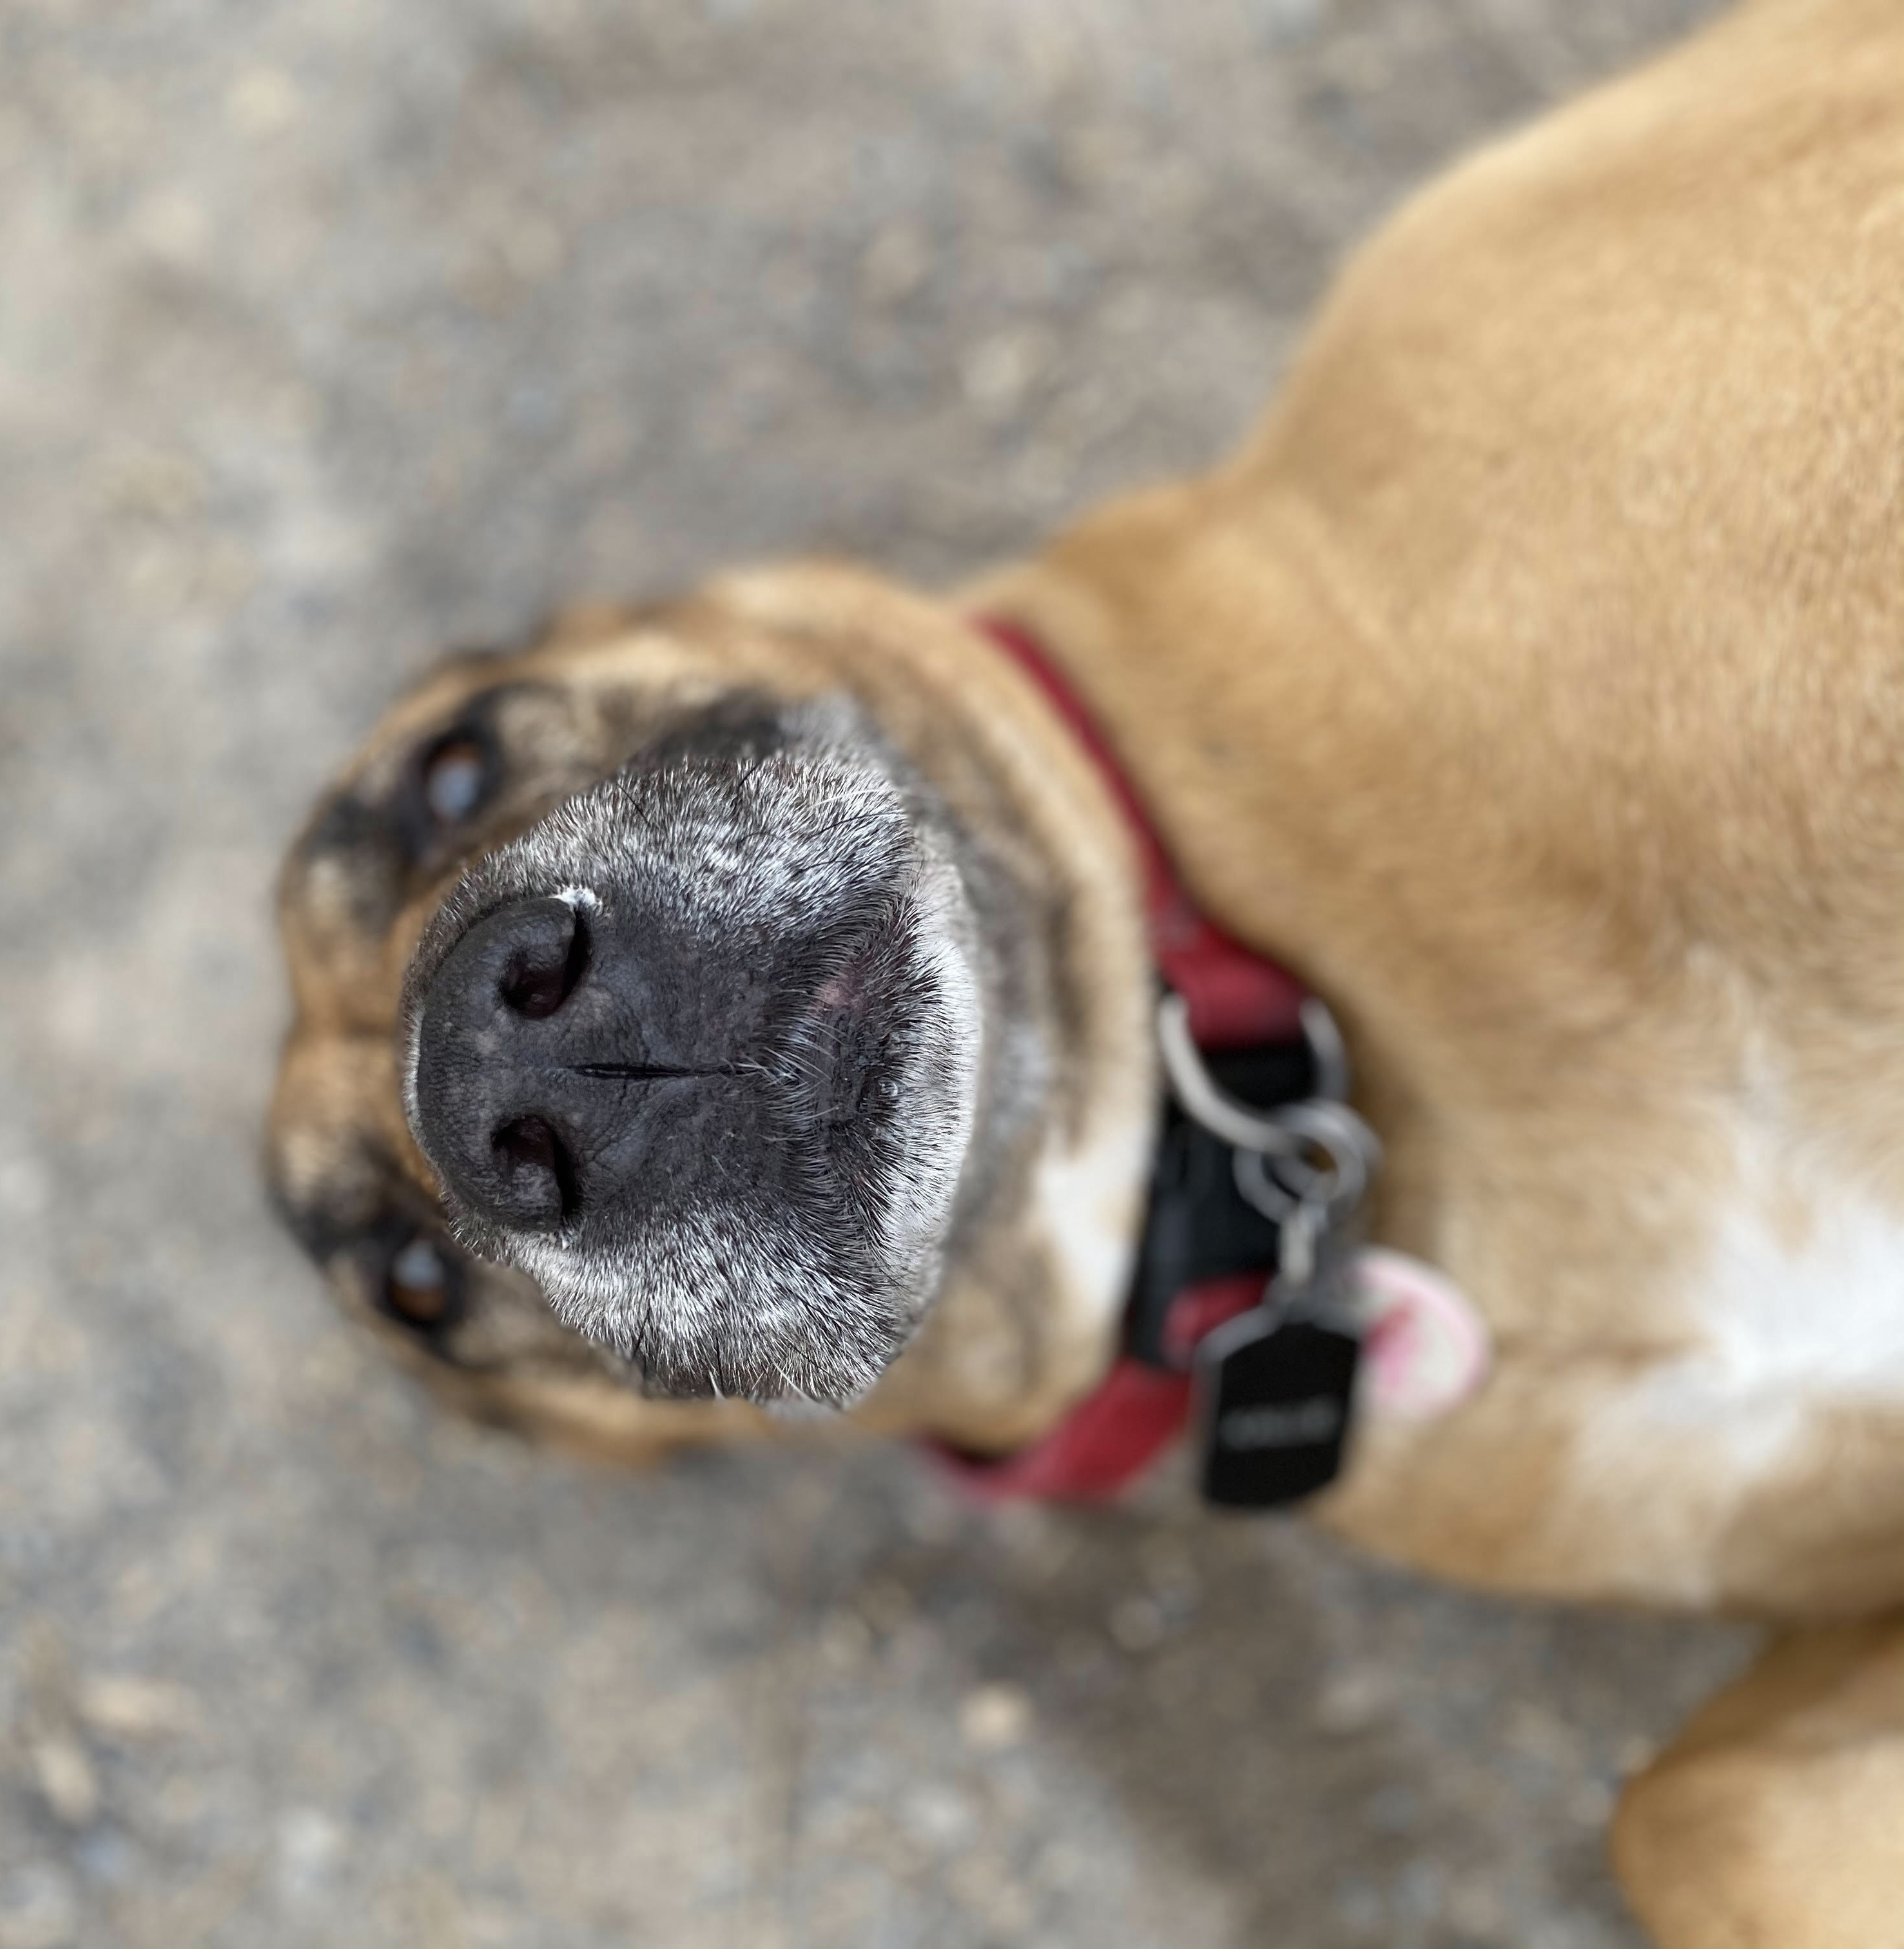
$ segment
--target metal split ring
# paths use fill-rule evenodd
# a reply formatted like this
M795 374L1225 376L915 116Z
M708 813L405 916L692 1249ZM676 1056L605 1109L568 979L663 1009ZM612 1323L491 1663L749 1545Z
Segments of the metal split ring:
M1240 1195L1272 1221L1280 1222L1300 1208L1339 1219L1359 1203L1381 1158L1380 1143L1365 1121L1342 1099L1350 1080L1345 1047L1333 1015L1317 997L1305 999L1299 1017L1317 1072L1318 1094L1271 1110L1258 1109L1228 1094L1212 1077L1190 1032L1188 1005L1173 992L1160 1000L1157 1020L1160 1052L1172 1092L1187 1115L1236 1150L1235 1178Z
M1277 1221L1300 1205L1339 1220L1358 1205L1367 1191L1376 1158L1370 1154L1377 1142L1364 1121L1346 1105L1313 1099L1292 1105L1287 1127L1296 1138L1299 1147L1290 1155L1273 1158L1260 1151L1237 1149L1233 1167L1239 1193L1265 1216Z

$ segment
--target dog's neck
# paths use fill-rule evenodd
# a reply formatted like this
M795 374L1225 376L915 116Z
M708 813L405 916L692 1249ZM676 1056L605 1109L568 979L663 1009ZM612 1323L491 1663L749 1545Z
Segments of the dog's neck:
M1330 1003L1350 1046L1359 1102L1390 1153L1374 1216L1380 1233L1423 1257L1439 1258L1441 1242L1426 1214L1434 1202L1411 1140L1449 1078L1425 1074L1423 1058L1438 1048L1433 1008L1397 1016L1392 890L1358 809L1389 803L1386 782L1406 776L1405 707L1365 693L1380 686L1361 654L1372 622L1344 598L1325 548L1298 509L1278 510L1283 528L1265 533L1263 517L1221 476L1133 496L1059 536L1044 554L962 590L961 602L1026 628L1097 723L1198 909L1252 953L1270 958Z
M1004 1459L947 1453L947 1460L981 1496L1093 1500L1114 1496L1141 1475L1183 1430L1193 1405L1193 1366L1215 1385L1207 1354L1241 1314L1257 1313L1279 1268L1307 1279L1321 1236L1354 1214L1380 1152L1371 1133L1343 1102L1350 1079L1332 1017L1284 968L1230 937L1196 908L1118 761L1087 708L1022 623L981 615L975 626L1025 672L1091 761L1121 812L1137 860L1150 943L1160 988L1159 1037L1174 1100L1166 1111L1117 1357L1099 1385L1038 1441ZM1295 1386L1314 1394L1315 1347L1332 1341L1342 1394L1322 1404L1336 1416L1321 1438L1243 1469L1226 1466L1206 1487L1218 1500L1260 1506L1313 1494L1340 1466L1355 1335L1311 1326L1250 1339L1252 1400ZM1244 1167L1293 1144L1345 1147L1318 1175L1310 1161L1308 1196L1277 1192L1265 1170L1254 1195ZM1325 1181L1349 1195L1315 1196Z
M1241 1047L1298 1037L1304 992L1302 984L1270 957L1244 947L1212 923L1190 898L1140 799L1090 713L1029 629L1007 618L981 615L975 624L1028 674L1090 759L1121 810L1137 857L1152 953L1163 981L1186 1005L1190 1032L1199 1048Z

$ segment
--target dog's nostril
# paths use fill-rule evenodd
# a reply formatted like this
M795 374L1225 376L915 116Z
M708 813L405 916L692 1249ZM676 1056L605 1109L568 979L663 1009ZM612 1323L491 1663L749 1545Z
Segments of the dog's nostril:
M499 985L503 1002L516 1014L533 1020L545 1019L557 1012L577 985L588 964L589 940L580 914L571 912L571 922L566 942L546 941L523 951L510 959Z
M529 1116L515 1119L499 1127L493 1139L494 1149L515 1164L552 1170L558 1141L552 1127L543 1117Z
M580 1185L573 1155L552 1124L544 1117L533 1114L515 1118L500 1126L493 1135L492 1146L510 1177L531 1194L530 1201L541 1208L537 1216L572 1219L580 1209Z
M567 996L568 989L563 981L563 965L512 964L504 976L500 990L505 1003L515 1013L531 1019L543 1019L555 1014Z

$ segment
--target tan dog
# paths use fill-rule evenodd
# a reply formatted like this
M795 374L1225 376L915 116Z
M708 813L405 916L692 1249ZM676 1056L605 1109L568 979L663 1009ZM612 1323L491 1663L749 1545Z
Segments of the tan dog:
M1296 967L1339 1011L1387 1158L1375 1233L1451 1274L1492 1327L1494 1370L1470 1403L1430 1423L1369 1416L1326 1521L1415 1565L1509 1590L1745 1610L1804 1624L1628 1792L1615 1853L1638 1910L1669 1948L1875 1949L1904 1941L1904 14L1887 0L1761 0L1668 59L1479 156L1414 203L1349 269L1255 441L1217 474L1114 506L957 604L930 603L832 568L741 577L674 609L576 624L518 657L453 665L394 712L297 848L285 897L299 1008L273 1119L274 1173L286 1208L346 1293L476 1411L622 1453L771 1424L744 1403L652 1400L634 1385L851 1402L858 1422L1005 1451L1047 1428L1110 1358L1156 1105L1147 963L1126 836L1102 783L1032 683L965 620L977 608L1031 626L1100 721L1195 894L1237 937ZM495 1093L521 1065L468 1011L498 982L539 1021L636 888L651 966L599 978L596 1033L660 1020L635 1062L589 1062L573 1145ZM741 1178L773 1185L760 1320L721 1255L755 1248L720 1223ZM711 1054L754 1043L803 1051L799 1076ZM782 1184L791 1130L823 1161ZM463 1237L541 1281L451 1245L444 1199ZM499 1149L458 1147L496 1115Z

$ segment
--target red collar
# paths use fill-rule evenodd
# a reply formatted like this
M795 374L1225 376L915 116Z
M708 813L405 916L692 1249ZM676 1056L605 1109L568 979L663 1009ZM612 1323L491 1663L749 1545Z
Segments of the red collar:
M1106 1500L1115 1495L1146 1469L1185 1426L1191 1407L1190 1356L1198 1342L1218 1326L1257 1304L1271 1268L1209 1279L1180 1289L1171 1299L1162 1338L1171 1367L1153 1366L1124 1351L1095 1389L1033 1444L1003 1459L978 1459L941 1447L940 1453L963 1484L988 1499ZM1072 729L1123 812L1141 863L1146 915L1153 956L1163 982L1186 1000L1193 1037L1200 1048L1211 1052L1299 1039L1304 990L1290 974L1220 931L1190 900L1131 785L1093 720L1022 623L985 616L976 625L1017 662Z

